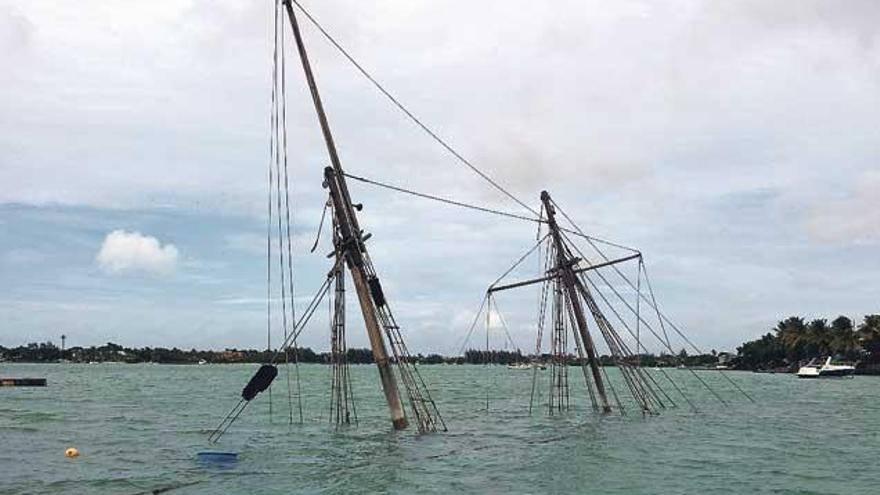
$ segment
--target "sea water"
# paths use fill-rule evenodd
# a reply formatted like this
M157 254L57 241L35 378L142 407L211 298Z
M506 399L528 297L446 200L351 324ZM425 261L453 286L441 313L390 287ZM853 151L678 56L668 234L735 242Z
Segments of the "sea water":
M181 366L137 364L0 364L0 376L48 377L47 388L0 388L0 494L86 493L127 494L160 492L178 494L236 493L257 494L320 493L484 493L727 494L735 493L826 494L877 493L876 475L880 458L880 377L828 380L800 380L789 374L726 373L755 399L754 404L737 392L723 376L713 371L667 370L700 410L695 413L671 387L665 387L679 407L663 410L659 416L645 417L630 407L626 416L593 414L577 368L570 368L571 411L549 416L546 396L550 371L537 371L535 407L529 415L533 370L509 370L503 366L433 365L419 367L450 431L419 436L413 429L392 432L375 366L352 366L358 426L339 428L328 422L330 368L322 365L299 365L299 385L294 367L282 368L272 389L272 412L267 392L259 396L217 445L208 444L207 435L233 405L258 365ZM236 462L221 467L198 461L197 454L207 449L239 453ZM620 395L625 392L618 373L607 370ZM694 372L722 396L723 404L702 385ZM67 447L79 448L79 458L65 458ZM303 411L301 423L296 390L300 389ZM661 384L665 378L653 369Z

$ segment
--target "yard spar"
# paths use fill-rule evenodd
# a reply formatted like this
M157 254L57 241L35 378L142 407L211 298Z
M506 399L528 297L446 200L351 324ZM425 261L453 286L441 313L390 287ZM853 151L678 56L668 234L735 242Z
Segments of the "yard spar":
M641 362L641 356L649 351L644 342L651 336L665 353L675 354L667 327L699 353L704 353L660 311L644 265L642 253L637 250L586 235L557 205L546 190L541 193L542 212L540 223L547 231L530 250L489 287L480 310L497 311L496 295L504 291L532 286L541 286L537 333L529 411L533 409L536 400L537 362L542 357L542 343L547 319L550 319L550 384L547 396L548 412L554 414L567 410L570 404L568 367L573 358L581 368L588 397L594 410L603 414L617 410L625 415L629 404L633 404L643 415L655 415L665 408L676 407L680 399L696 412L697 408L680 383L682 376L660 368L650 371ZM502 284L503 279L535 252L544 253L541 277ZM690 377L724 405L728 403L711 383L692 370L682 365ZM620 373L617 387L609 377L598 351L598 341L603 343L611 363ZM637 263L638 273L635 284L617 266L627 263ZM606 255L598 244L605 244L627 251L625 255L613 258ZM718 373L727 384L751 401L751 397L719 368ZM612 276L633 292L634 301L629 302L611 280ZM580 249L577 241L585 242L595 251L589 257ZM570 224L570 228L562 228L556 219L559 212ZM652 323L640 309L644 304L655 317ZM571 356L568 343L574 341L577 355ZM619 383L628 391L629 400L625 399ZM591 328L598 330L598 340L591 334ZM618 328L625 329L629 338L618 332ZM647 292L641 287L644 280Z

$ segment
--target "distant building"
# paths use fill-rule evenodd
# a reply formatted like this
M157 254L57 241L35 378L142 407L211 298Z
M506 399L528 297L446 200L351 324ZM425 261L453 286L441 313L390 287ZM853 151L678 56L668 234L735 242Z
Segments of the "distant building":
M726 365L732 361L736 356L736 355L731 353L725 352L720 352L722 353L718 353L718 364L721 365Z
M221 353L220 355L223 360L227 362L239 362L244 360L245 356L244 352L236 351L230 351L228 350Z

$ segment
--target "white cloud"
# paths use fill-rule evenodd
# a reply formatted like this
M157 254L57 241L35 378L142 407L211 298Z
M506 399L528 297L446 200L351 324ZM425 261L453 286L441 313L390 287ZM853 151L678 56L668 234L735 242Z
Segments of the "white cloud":
M114 274L132 273L169 274L173 272L177 264L179 253L177 248L171 244L162 245L159 240L154 237L142 235L138 232L128 232L124 230L114 230L106 236L97 255L96 260L103 271Z

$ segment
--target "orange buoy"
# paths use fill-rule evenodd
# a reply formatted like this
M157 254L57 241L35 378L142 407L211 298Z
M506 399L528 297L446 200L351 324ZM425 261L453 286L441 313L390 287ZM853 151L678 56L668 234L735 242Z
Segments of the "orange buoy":
M66 449L65 454L66 457L70 458L74 458L79 456L79 450L73 447L69 447L71 448Z

